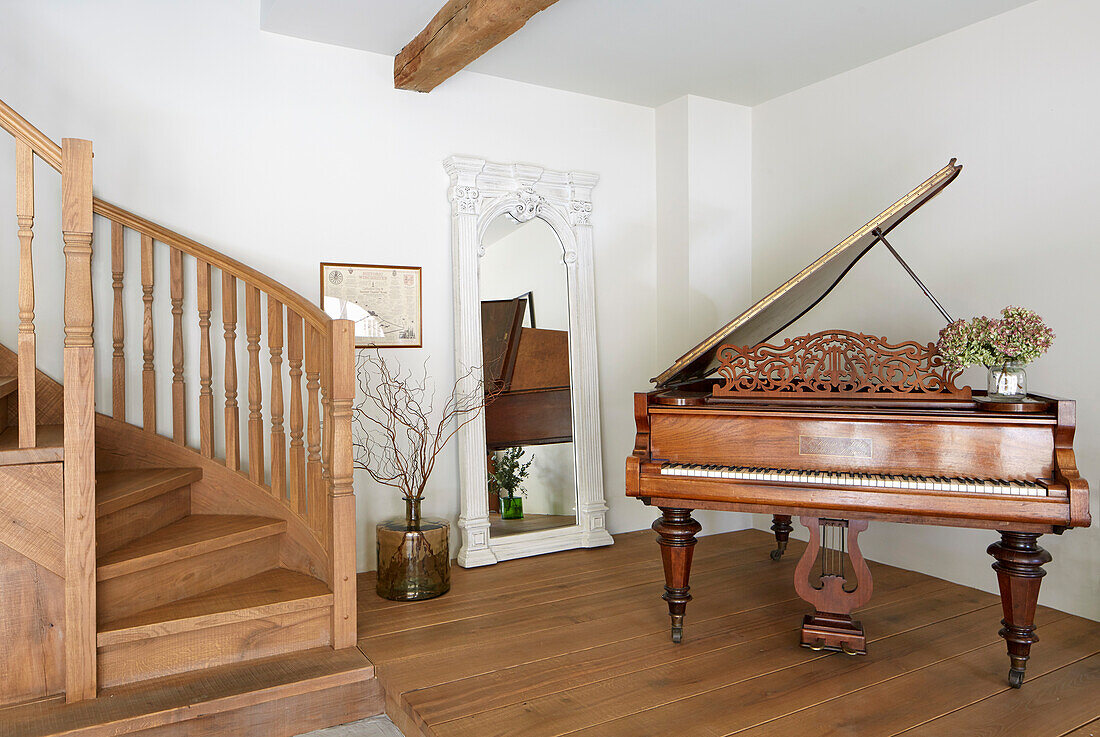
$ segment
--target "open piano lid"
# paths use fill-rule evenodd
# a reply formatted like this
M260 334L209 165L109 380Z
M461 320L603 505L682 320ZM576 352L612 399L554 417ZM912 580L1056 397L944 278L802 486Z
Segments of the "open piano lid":
M910 214L938 193L958 175L962 168L953 157L947 165L847 238L688 352L653 380L659 389L700 380L709 373L718 348L725 344L753 346L766 341L790 325L824 298L867 251Z

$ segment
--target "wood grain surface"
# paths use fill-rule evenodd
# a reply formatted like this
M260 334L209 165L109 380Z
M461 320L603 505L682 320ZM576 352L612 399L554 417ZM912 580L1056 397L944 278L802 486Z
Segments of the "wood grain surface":
M811 608L797 598L790 581L805 543L791 539L788 554L777 563L768 557L775 538L768 533L752 530L698 538L691 582L693 596L681 645L669 641L667 607L660 597L664 579L654 533L646 531L617 536L614 547L511 561L486 569L455 569L449 595L413 605L382 601L374 594L373 573L359 576L360 648L377 667L390 717L408 736L454 737L503 735L637 737L675 734L710 737L738 734L800 734L811 724L816 735L974 734L1087 735L1100 714L1095 694L1100 663L1100 624L1041 607L1037 615L1042 646L1035 649L1022 690L1011 690L1004 680L1004 644L997 632L1002 614L995 595L870 561L875 581L875 596L858 614L868 634L868 656L809 651L797 645L801 616Z

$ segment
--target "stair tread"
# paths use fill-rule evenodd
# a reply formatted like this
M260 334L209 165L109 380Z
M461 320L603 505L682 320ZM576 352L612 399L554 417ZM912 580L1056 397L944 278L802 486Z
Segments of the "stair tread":
M36 433L36 447L25 449L19 448L19 432L16 424L0 431L0 465L9 465L27 463L53 462L63 460L63 425L38 425Z
M93 730L97 725L107 725L114 734L125 734L247 707L258 703L344 684L365 683L374 678L374 666L355 646L340 650L324 647L264 659L216 667L102 690L97 698L66 704L63 699L48 699L0 710L5 737L43 737L65 731Z
M100 472L96 473L96 518L113 513L194 482L202 479L202 471L198 468L158 468L156 469L132 469Z
M6 376L0 376L0 399L16 391L18 384L17 376L4 375Z
M190 597L155 607L100 626L98 645L102 646L179 632L280 613L303 610L331 605L332 593L324 582L301 573L281 568L275 568L245 579Z
M286 530L286 521L278 519L254 516L218 515L191 515L135 540L105 555L97 561L97 580L104 580L257 539L278 534Z

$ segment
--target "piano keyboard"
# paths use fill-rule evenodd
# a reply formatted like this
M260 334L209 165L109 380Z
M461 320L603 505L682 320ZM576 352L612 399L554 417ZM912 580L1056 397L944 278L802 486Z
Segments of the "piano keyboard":
M868 474L789 469L738 467L715 465L665 463L660 470L661 475L713 478L750 481L777 482L806 485L837 485L886 489L916 490L1033 497L1047 497L1047 488L1038 483L1014 480Z

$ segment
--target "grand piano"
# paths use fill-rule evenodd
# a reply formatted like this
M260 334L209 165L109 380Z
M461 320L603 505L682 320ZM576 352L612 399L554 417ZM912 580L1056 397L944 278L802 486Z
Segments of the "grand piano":
M877 520L997 530L1000 538L988 547L998 579L1004 617L1000 634L1007 641L1010 686L1020 688L1035 635L1034 617L1040 584L1051 555L1037 544L1040 535L1090 525L1088 484L1078 473L1074 456L1075 402L1033 395L1021 402L1004 402L955 383L959 375L948 370L932 344L899 342L837 330L767 343L824 298L865 253L879 243L890 251L948 321L949 315L885 238L908 216L944 189L962 171L955 159L828 252L681 357L655 379L654 391L635 394L636 444L626 463L626 493L661 510L655 525L663 561L672 640L682 641L693 546L701 525L690 516L695 508L772 514L776 561L784 554L795 514L809 530L810 542L795 571L795 591L816 609L802 621L801 646L865 655L863 626L850 615L870 599L874 583L858 546L858 534Z

